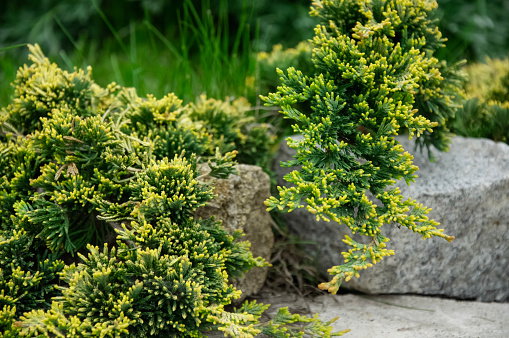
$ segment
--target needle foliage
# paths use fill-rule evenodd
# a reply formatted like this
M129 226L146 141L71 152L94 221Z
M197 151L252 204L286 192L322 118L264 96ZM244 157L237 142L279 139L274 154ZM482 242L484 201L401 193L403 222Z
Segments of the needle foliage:
M140 98L134 89L111 84L104 89L93 82L91 69L68 72L51 63L36 45L29 46L31 65L20 67L14 85L15 91L12 103L1 110L0 121L0 326L2 337L202 337L203 333L215 329L235 337L251 337L265 330L279 337L294 323L304 323L294 336L305 329L319 337L323 332L331 336L332 326L315 318L286 315L285 310L272 325L262 325L258 320L267 306L249 302L233 313L224 308L241 295L228 281L255 266L267 266L263 259L253 257L248 242L239 241L240 232L228 233L215 218L203 219L195 217L194 212L214 197L212 187L203 181L197 169L199 163L208 161L212 170L208 175L221 179L235 172L233 158L238 154L246 163L264 163L272 140L266 126L255 123L246 113L249 107L243 100L223 102L202 97L198 102L186 105L172 93L158 99L152 96Z
M389 239L383 235L382 226L399 224L427 238L435 236L451 241L453 237L436 228L439 224L425 215L431 210L412 199L405 199L398 188L391 187L398 179L404 179L408 184L416 178L417 167L412 164L412 158L393 137L403 132L420 138L420 144L427 145L432 144L441 150L447 149L447 133L445 122L455 109L452 101L460 92L451 82L443 81L441 66L432 54L443 42L435 22L428 18L437 6L434 1L412 0L363 0L357 1L325 0L314 2L311 13L321 18L322 23L315 28L312 57L314 72L308 75L292 67L285 72L278 70L282 83L276 92L262 98L268 106L280 106L285 117L293 121L293 132L303 135L302 139L288 139L288 145L297 151L294 159L282 165L298 168L285 176L291 187L279 187L279 197L274 196L265 202L269 209L292 211L297 208L305 208L320 220L337 222L350 228L352 233L368 236L368 243L360 243L347 236L342 240L352 248L343 254L345 263L328 269L333 278L330 282L321 284L320 288L336 293L343 281L359 275L359 271L379 262L383 257L395 254L385 246Z

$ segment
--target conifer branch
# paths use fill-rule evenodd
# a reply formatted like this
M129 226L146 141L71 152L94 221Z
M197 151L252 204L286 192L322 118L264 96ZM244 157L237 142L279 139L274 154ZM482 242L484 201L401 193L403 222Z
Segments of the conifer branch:
M447 148L448 136L445 122L457 108L453 101L462 97L459 89L452 84L454 80L443 80L441 69L452 79L456 74L432 56L435 50L444 43L432 17L436 3L422 0L403 1L399 0L355 1L325 0L313 2L311 13L321 19L312 41L314 70L306 74L290 66L286 72L278 70L282 83L276 92L262 98L268 106L280 106L285 117L294 120L293 130L304 137L298 141L288 139L288 145L295 150L294 160L286 162L285 167L301 166L283 178L294 186L289 188L279 187L279 197L273 196L265 202L269 210L276 209L288 211L304 207L319 220L332 221L346 225L354 233L372 238L369 244L362 244L347 236L342 241L352 248L343 254L344 264L332 267L329 271L333 278L330 282L320 284L320 288L336 293L343 280L347 281L354 276L359 277L359 271L372 266L387 256L393 255L395 251L385 248L389 239L383 236L381 227L386 224L402 225L426 238L437 236L449 241L454 238L437 229L438 223L426 217L429 209L410 199L404 200L399 190L390 188L399 178L413 183L417 168L412 162L412 157L395 141L394 136L407 131L410 137L417 135L417 145L433 145L442 151ZM375 197L377 203L366 196L368 191ZM431 109L422 109L425 101Z

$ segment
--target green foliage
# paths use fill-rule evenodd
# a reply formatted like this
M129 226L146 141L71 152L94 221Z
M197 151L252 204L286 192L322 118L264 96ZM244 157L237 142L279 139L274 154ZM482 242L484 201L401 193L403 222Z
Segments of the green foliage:
M349 329L338 332L332 332L332 328L331 324L339 318L334 318L328 322L322 323L317 314L312 319L298 314L291 314L286 307L278 310L276 315L262 331L265 334L274 337L282 338L311 336L312 337L325 337L325 338L337 336L341 336L350 331Z
M20 329L15 327L16 313L16 308L6 305L5 304L0 312L0 338L12 338L19 337L19 333Z
M122 36L125 29L149 19L151 24L171 40L179 39L180 20L193 11L200 15L205 12L209 12L208 16L222 19L215 25L223 29L224 39L231 48L235 43L240 30L249 30L252 35L259 34L260 49L266 50L274 44L284 42L285 46L291 46L312 36L312 29L317 21L307 15L310 0L281 0L276 2L264 0L254 2L245 0L215 1L205 0L175 0L170 2L163 0L137 0L124 3L113 3L102 0L63 0L46 0L42 2L33 0L21 0L15 3L1 3L0 8L0 15L5 27L0 33L0 45L9 45L37 41L43 42L42 47L52 56L73 44L73 40L80 42L80 38L104 44L104 37L111 33L110 26L118 31L118 35ZM109 25L103 21L106 17Z
M174 256L163 254L158 250L138 248L134 250L124 247L126 261L119 259L114 248L109 253L106 247L102 253L96 247L89 247L89 257L82 257L82 262L78 267L70 266L65 268L62 279L70 286L63 290L62 300L66 314L74 315L81 319L89 318L92 323L112 324L124 315L129 319L129 334L133 337L159 336L162 332L169 335L182 334L197 335L207 300L206 293L202 296L203 281L198 278L198 270L194 268L186 255ZM232 297L231 291L228 296Z
M228 312L223 308L241 295L228 281L255 267L267 265L262 258L253 258L248 242L239 241L240 231L229 235L215 219L195 219L194 211L214 197L211 187L202 180L204 175L225 178L235 171L233 159L237 154L248 162L266 164L272 139L266 125L258 125L246 114L250 106L244 101L223 102L203 97L197 102L186 106L172 93L159 100L152 96L141 99L133 89L122 88L113 83L103 89L92 81L90 68L86 74L79 69L69 74L48 61L38 46L30 46L32 65L19 68L14 101L2 110L0 128L2 177L0 195L1 216L0 245L0 324L6 337L22 336L99 337L147 337L166 336L199 337L208 330L219 329L234 337L241 333L248 337L261 331L258 319L267 306L247 304L235 312ZM199 175L198 164L207 161L212 171ZM292 321L277 323L277 332ZM317 319L308 319L311 324L321 325Z
M0 305L2 308L9 306L19 313L30 310L34 308L48 308L51 303L51 298L57 295L56 285L58 281L58 273L64 268L64 263L60 260L56 259L55 255L40 251L36 252L37 246L32 243L36 240L23 229L13 229L9 231L3 231L0 235Z
M132 195L129 200L136 203L131 214L136 218L142 216L148 223L156 220L163 214L165 219L170 219L174 222L181 223L191 217L194 210L199 207L205 205L208 200L212 199L213 195L208 187L200 186L194 178L196 169L193 165L188 164L186 160L175 157L174 161L168 161L165 157L163 160L150 164L129 183L129 189Z
M310 13L319 17L330 34L343 34L362 41L370 36L375 39L383 36L392 44L406 53L414 53L417 49L426 55L425 62L421 63L423 73L416 81L420 89L415 90L413 107L428 120L437 123L432 132L423 129L422 136L415 141L419 148L434 146L441 151L447 151L450 134L446 122L453 117L463 98L461 90L465 76L460 69L461 62L451 66L433 56L445 41L436 27L437 20L426 18L433 16L436 3L428 2L413 5L412 1L400 2L388 1L358 2L324 1L324 6L319 5ZM271 54L259 53L260 83L273 92L276 88L274 81L273 71L277 67L284 70L293 67L308 76L316 75L324 71L318 64L316 68L311 60L311 46L304 42L295 48L282 51L280 47L275 47Z
M51 64L47 58L43 55L41 49L32 49L29 58L32 62L31 66L24 65L19 71L13 85L15 90L13 103L7 109L9 113L9 124L16 127L17 134L31 133L40 127L41 122L40 117L46 117L54 109L74 109L81 116L90 116L89 106L92 95L92 83L90 71L86 75L82 70L71 73L62 70L55 64ZM55 83L60 86L54 87Z
M285 69L292 67L300 70L305 74L312 74L314 71L314 66L311 61L312 53L312 47L310 43L306 42L301 42L294 48L283 49L283 45L274 45L270 53L264 52L258 53L257 85L261 88L260 92L274 92L279 84L279 79L276 72L276 68Z
M17 335L25 337L71 337L75 338L90 337L122 337L129 333L127 329L130 322L121 312L120 316L109 322L99 322L93 323L90 318L83 319L76 316L70 316L65 313L63 303L59 302L53 302L51 309L47 311L39 310L33 310L21 317L21 321L14 324L13 330L19 330Z
M310 75L290 67L286 72L278 70L282 83L277 92L263 98L268 105L280 106L285 117L295 121L294 132L303 135L303 139L288 139L289 146L297 151L294 160L284 163L284 167L301 167L284 177L293 187L279 188L279 198L273 197L266 201L267 208L291 211L297 208L305 208L320 220L343 223L355 233L372 238L368 244L359 243L347 236L343 241L353 248L343 253L345 264L328 269L334 279L319 286L335 294L344 279L348 281L352 276L359 276L358 271L370 267L386 256L393 255L395 251L386 249L387 237L383 236L381 228L384 224L400 224L427 238L438 236L450 241L454 238L435 228L439 224L425 215L431 210L413 200L403 198L398 188L389 188L402 177L408 184L415 180L417 167L412 164L412 157L392 137L407 129L411 136L424 136L423 144L445 145L444 116L434 115L434 122L416 113L415 105L419 97L425 97L425 101L442 100L448 104L450 98L440 82L441 78L436 59L432 57L433 51L443 42L433 22L427 19L427 15L436 7L436 3L424 1L341 1L316 1L311 13L323 19L323 25L317 26L313 40L313 63L317 71ZM443 137L429 136L437 125ZM370 192L375 200L368 198Z
M123 86L134 86L142 96L152 93L159 97L168 92L174 92L188 103L205 91L209 97L223 98L229 95L241 95L252 98L251 88L244 79L255 75L256 58L251 55L253 51L270 51L273 45L283 43L285 48L296 46L300 42L312 37L312 29L318 20L308 15L310 0L253 1L241 0L220 1L200 0L149 1L145 0L122 2L79 0L24 0L0 2L0 19L3 23L0 33L0 53L0 105L5 105L9 98L9 84L15 77L17 65L25 59L25 48L8 49L28 43L39 43L52 58L72 71L73 65L92 65L95 71L94 79L101 85L115 81ZM508 49L507 0L438 0L439 26L449 45L440 49L437 57L454 63L466 57L470 61L481 61L485 56L502 57ZM280 69L287 69L286 65L280 65Z
M258 45L259 50L269 51L274 44L282 44L286 48L295 46L301 41L312 37L312 30L318 21L314 18L308 15L311 0L281 0L277 1L263 0L256 1L234 0L230 0L229 5L230 17L233 22L239 17L236 14L246 7L250 13L249 22L250 29L256 32L257 40L253 41Z
M212 188L203 181L197 169L199 163L209 161L212 168L211 177L225 177L234 172L233 158L237 152L246 158L257 152L259 162L265 160L271 139L265 126L252 125L253 120L245 115L249 106L243 102L225 103L207 99L186 107L173 93L158 100L152 96L140 98L133 89L122 88L113 83L103 89L92 81L91 70L67 72L50 63L37 45L30 47L32 65L20 68L15 83L15 96L12 103L1 111L0 121L1 161L2 176L0 194L1 225L0 231L0 322L6 335L34 336L99 337L201 336L204 331L230 325L227 319L214 325L213 314L229 318L223 307L241 294L228 283L229 279L241 275L252 267L266 264L261 258L253 258L247 242L239 242L240 233L229 234L213 219L195 219L194 211L214 197Z
M448 0L437 0L439 5L438 12L440 19L439 26L444 36L448 39L447 48L442 48L438 53L440 59L450 60L454 62L465 58L470 62L479 62L483 60L487 57L504 57L509 49L509 26L506 24L509 18L509 2L505 0L466 0L462 1Z
M242 163L257 165L263 167L268 166L268 155L271 146L275 141L275 137L270 133L269 125L256 123L255 118L249 115L250 106L246 99L242 98L225 102L213 99L208 99L203 94L197 102L189 104L189 117L194 121L201 123L206 130L208 134L212 135L212 145L222 153L226 153L234 150L238 152L236 156L237 160Z
M491 138L495 141L508 142L509 138L509 59L487 59L485 63L479 63L473 64L467 67L467 72L469 76L469 80L465 87L466 91L467 101L463 104L463 108L457 113L457 117L450 124L453 131L460 135L471 137Z
M262 330L257 326L261 326L258 321L262 314L270 305L257 304L255 300L251 302L246 301L240 308L231 313L222 311L224 312L213 313L211 317L215 323L219 323L223 325L218 330L225 332L225 335L229 335L232 337L243 337L248 338L253 337L262 332Z
M260 333L268 337L281 338L317 337L326 338L337 336L341 336L351 330L347 330L336 332L332 332L332 324L339 318L335 318L325 323L319 319L317 314L312 318L297 314L291 314L287 308L280 308L272 320L264 323L259 323L258 320L269 305L258 304L254 301L250 302L246 301L243 305L232 313L224 312L219 315L213 315L214 322L225 324L218 329L233 337L241 337L248 338L253 337Z

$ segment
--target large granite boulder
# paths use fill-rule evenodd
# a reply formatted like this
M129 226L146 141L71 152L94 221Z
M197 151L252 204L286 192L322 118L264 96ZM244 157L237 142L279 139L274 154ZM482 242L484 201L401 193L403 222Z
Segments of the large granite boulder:
M206 176L205 180L213 181L214 193L217 197L205 206L200 208L196 212L196 216L206 218L213 216L217 219L222 221L222 225L231 233L236 230L241 230L246 234L239 239L251 242L251 250L254 257L262 257L269 262L274 240L272 229L272 221L263 202L270 196L270 178L260 167L242 164L237 166L238 175L230 175L228 179L216 179ZM242 290L242 299L255 294L263 287L267 274L267 268L260 268L256 267L246 273L244 277L232 281L236 288ZM203 175L211 170L206 165L199 169Z
M395 250L395 256L387 257L372 268L361 271L359 279L354 278L342 286L371 294L396 293L439 295L463 299L473 299L481 301L509 301L509 146L503 143L496 143L490 140L454 137L449 153L440 153L434 149L435 162L429 162L427 152L414 151L414 144L405 137L398 137L404 148L414 155L414 163L419 167L416 182L409 186L402 182L397 183L405 197L410 197L433 209L428 216L441 223L440 228L445 228L445 233L457 237L451 244L440 238L434 238L423 241L421 236L403 227L384 225L383 234L391 239L387 248ZM347 227L336 223L319 222L305 210L299 209L285 215L290 228L303 239L316 242L316 246L308 246L309 253L316 256L325 279L329 277L326 269L344 262L340 252L347 251L347 247L341 240L345 234L352 235ZM291 159L294 153L284 142L281 146L277 163ZM290 169L281 167L278 171L278 181L283 184L282 176Z

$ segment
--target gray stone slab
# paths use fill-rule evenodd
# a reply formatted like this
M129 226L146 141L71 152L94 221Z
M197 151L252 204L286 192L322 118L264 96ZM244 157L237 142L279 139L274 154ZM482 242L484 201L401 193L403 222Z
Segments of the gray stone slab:
M333 324L334 331L339 331L350 329L343 337L348 338L404 338L427 337L454 338L479 337L504 338L509 335L509 303L486 303L471 301L463 301L423 296L395 295L372 296L351 294L335 295L325 295L312 298L301 298L296 295L276 293L264 290L257 298L257 302L272 305L266 312L269 318L275 314L280 307L288 307L291 312L312 316L318 312L320 320L327 321L339 317ZM225 337L221 332L209 332L207 337Z
M283 306L287 306L296 310L306 308L310 314L318 313L320 318L325 321L340 317L333 325L336 331L350 329L351 331L343 336L347 338L366 337L386 337L390 338L421 337L507 337L509 330L509 304L503 303L483 303L471 301L461 301L434 297L397 295L369 296L346 294L344 295L325 295L309 300L288 296L267 298L266 302L273 304L274 311Z

